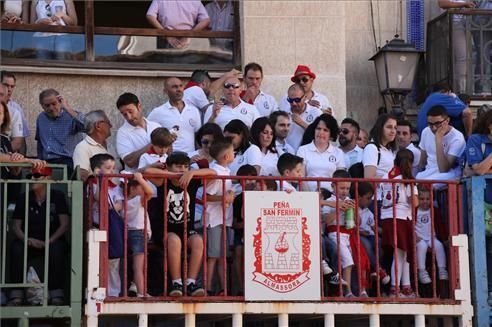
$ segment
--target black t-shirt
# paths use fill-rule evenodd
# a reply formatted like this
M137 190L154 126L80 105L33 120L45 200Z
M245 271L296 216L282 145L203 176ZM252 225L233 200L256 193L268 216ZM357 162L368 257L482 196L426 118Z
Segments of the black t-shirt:
M46 211L46 199L40 204L36 201L35 196L33 191L29 191L29 198L28 223L28 237L44 241L45 237ZM51 190L50 205L50 236L57 230L60 225L59 219L59 215L64 214L69 214L69 212L64 193L57 190ZM25 231L24 221L25 213L25 193L23 193L18 198L13 216L13 219L17 219L22 221L22 230Z
M188 214L187 225L188 231L194 230L195 202L197 190L201 185L201 181L193 179L189 184L186 192L180 187L175 185L169 180L167 183L167 202L169 205L167 214L168 228L168 232L173 232L179 235L183 234L184 226L184 206L185 192L188 196L187 202L188 206ZM164 185L157 188L157 198L153 202L148 216L151 217L151 225L154 220L154 224L152 227L153 233L157 232L154 228L155 225L158 229L158 236L163 235L163 226L164 198L165 192Z

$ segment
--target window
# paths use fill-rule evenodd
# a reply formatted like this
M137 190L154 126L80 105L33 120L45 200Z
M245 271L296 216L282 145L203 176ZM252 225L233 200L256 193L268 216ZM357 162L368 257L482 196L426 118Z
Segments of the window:
M235 1L226 1L227 8L214 7L217 3L210 1L204 1L212 21L206 30L158 29L152 26L146 17L151 1L89 1L75 1L73 7L78 17L76 25L35 24L2 22L0 46L3 65L44 65L48 63L53 67L100 68L167 70L192 70L198 68L213 70L227 70L240 64L239 13L239 3ZM52 17L54 12L68 10L68 0L51 0L51 7L43 0L35 0L36 12L43 18ZM3 20L8 9L5 1L1 1ZM219 18L221 17L229 21L227 26ZM67 8L60 7L60 3L67 3ZM223 16L214 16L217 11ZM193 3L192 0L180 3ZM189 13L184 11L184 18ZM172 43L177 39L180 43Z

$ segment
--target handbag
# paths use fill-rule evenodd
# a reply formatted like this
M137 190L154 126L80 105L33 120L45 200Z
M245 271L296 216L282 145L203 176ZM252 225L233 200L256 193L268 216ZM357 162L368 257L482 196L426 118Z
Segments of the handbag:
M115 259L120 258L124 256L124 220L119 213L115 210L114 205L110 197L109 196L109 201L111 205L108 211L108 253L109 259Z

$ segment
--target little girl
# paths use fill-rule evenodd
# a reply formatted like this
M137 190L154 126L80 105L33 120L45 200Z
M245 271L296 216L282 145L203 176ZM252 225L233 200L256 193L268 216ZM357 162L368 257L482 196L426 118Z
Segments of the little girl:
M380 186L380 199L382 200L381 215L383 233L382 242L383 248L393 254L393 262L391 268L391 285L390 296L397 296L396 291L396 284L401 286L398 296L406 298L414 298L415 295L410 284L410 274L409 263L411 259L408 254L412 255L412 237L413 232L412 219L412 208L418 207L418 192L416 186L412 188L410 184L394 183L382 183ZM398 152L394 161L394 166L385 178L388 179L414 179L412 174L413 154L410 150L404 149ZM395 237L394 232L396 226L396 245L394 239ZM396 196L395 200L392 195Z
M134 179L128 181L128 197L126 209L128 233L127 235L128 247L133 256L133 281L136 285L138 297L144 297L146 293L144 289L144 267L145 245L145 229L147 232L147 241L151 236L151 228L149 219L145 209L145 204L151 197L155 196L155 192L149 184L143 177L142 174L138 172L134 174Z

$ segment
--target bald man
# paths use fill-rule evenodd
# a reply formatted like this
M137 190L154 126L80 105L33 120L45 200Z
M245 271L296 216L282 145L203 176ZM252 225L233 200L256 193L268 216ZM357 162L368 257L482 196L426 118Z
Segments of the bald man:
M156 122L169 130L177 136L176 140L173 144L173 150L189 153L195 151L195 134L201 126L201 116L198 108L183 100L184 88L183 82L178 77L171 77L165 80L164 87L164 92L170 100L159 107L153 109L148 116L148 120Z
M204 122L216 123L223 129L231 120L238 119L242 121L250 128L252 124L260 115L256 107L243 101L240 97L242 90L241 84L238 78L234 77L230 77L225 80L223 87L223 96L220 100L215 102L214 105L209 107L206 112L204 118Z

